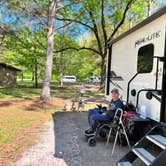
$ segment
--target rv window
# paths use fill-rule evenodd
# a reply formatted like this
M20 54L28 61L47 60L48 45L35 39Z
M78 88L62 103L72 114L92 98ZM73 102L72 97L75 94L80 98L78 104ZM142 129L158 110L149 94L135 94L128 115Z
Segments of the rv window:
M150 73L152 71L153 67L153 58L154 50L154 46L153 44L149 44L149 45L144 46L139 49L138 54L137 68L137 72L140 73Z

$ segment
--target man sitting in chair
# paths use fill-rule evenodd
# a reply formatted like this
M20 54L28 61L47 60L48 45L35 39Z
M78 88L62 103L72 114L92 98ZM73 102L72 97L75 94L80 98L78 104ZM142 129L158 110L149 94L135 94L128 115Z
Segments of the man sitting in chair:
M89 129L85 130L85 134L88 135L95 134L96 130L97 127L100 122L105 123L112 120L116 111L117 108L119 108L123 109L124 107L123 103L120 99L119 97L119 93L118 88L117 90L116 88L112 90L111 93L112 100L109 103L108 107L104 110L99 108L91 109L89 110L88 115L88 119L90 127Z

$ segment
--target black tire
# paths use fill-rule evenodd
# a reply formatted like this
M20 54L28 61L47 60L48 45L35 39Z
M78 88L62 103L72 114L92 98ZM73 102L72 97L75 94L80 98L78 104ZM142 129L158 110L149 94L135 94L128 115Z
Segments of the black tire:
M91 146L95 146L96 145L96 141L94 137L90 137L88 140L88 145Z

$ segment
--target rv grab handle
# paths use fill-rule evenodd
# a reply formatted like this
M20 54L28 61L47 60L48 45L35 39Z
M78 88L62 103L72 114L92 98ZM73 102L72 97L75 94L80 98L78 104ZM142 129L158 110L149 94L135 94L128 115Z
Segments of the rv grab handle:
M140 89L137 94L136 107L137 109L139 101L139 96L141 92L151 92L152 96L153 97L154 96L157 100L161 100L159 98L154 95L153 94L152 92L160 92L160 90L152 89Z

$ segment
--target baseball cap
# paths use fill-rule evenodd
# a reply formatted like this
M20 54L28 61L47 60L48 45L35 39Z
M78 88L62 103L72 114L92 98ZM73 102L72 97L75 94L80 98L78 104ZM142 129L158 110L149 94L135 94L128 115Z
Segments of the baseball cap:
M116 88L115 88L111 90L111 93L114 93L112 92L119 94L119 90Z

